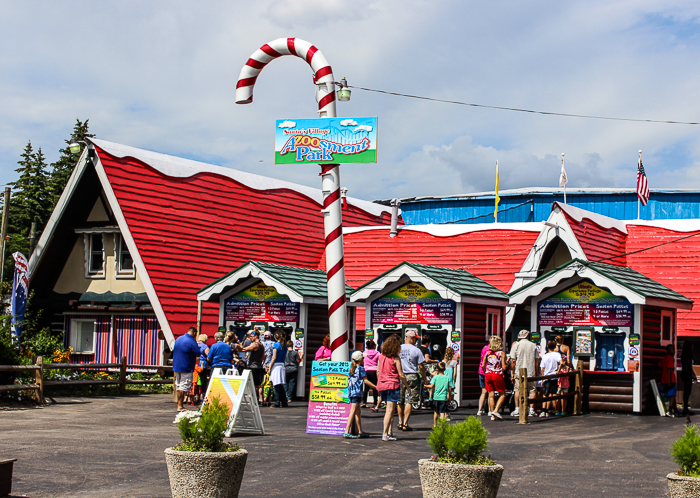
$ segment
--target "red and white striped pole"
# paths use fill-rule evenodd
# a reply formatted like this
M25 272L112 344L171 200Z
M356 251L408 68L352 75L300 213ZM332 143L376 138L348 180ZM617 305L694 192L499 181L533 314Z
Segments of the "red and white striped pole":
M323 164L321 173L322 179L324 227L325 237L327 284L329 315L329 326L333 361L349 361L344 264L343 254L342 217L339 164ZM253 102L253 89L258 75L267 64L276 58L287 55L297 56L305 60L312 68L319 95L318 106L319 117L336 117L335 94L334 80L331 67L321 52L309 42L296 38L280 38L264 45L253 53L241 70L236 88L236 104L247 104Z

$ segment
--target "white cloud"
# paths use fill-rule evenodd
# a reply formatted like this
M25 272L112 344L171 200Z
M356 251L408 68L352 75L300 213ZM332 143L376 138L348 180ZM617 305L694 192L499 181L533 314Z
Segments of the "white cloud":
M368 125L358 125L353 131L357 133L357 132L361 131L365 131L370 132L373 130L373 127Z
M285 120L278 125L278 128L295 128L296 126L296 122L288 120Z
M340 121L340 125L343 126L355 126L358 124L355 120L351 119L347 119Z

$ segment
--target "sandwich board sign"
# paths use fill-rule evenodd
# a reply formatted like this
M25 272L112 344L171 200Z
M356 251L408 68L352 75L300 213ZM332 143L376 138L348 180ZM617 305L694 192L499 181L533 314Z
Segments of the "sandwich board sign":
M264 434L264 427L250 370L244 370L242 375L235 369L229 369L227 373L223 372L221 368L214 368L212 373L202 407L216 396L229 408L229 418L225 437L230 437L232 433Z

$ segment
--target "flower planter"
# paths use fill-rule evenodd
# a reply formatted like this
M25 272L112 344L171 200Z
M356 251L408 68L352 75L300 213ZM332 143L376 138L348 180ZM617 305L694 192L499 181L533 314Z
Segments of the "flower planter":
M671 498L700 498L700 478L691 477L678 475L677 473L671 473L667 475L668 484Z
M468 465L441 463L422 458L419 462L419 470L424 498L455 498L459 497L472 498L496 498L504 468L500 465Z
M0 460L0 496L8 496L11 492L12 483L13 465L16 459L8 459L6 460Z
M241 450L233 452L196 452L178 451L168 448L165 453L169 476L172 495L173 498L236 498L239 494L248 454L247 450Z

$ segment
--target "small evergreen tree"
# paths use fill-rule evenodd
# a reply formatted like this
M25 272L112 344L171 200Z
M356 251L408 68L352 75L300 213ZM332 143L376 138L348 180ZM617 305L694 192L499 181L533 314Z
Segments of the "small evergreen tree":
M75 166L77 162L78 156L72 154L67 146L76 141L83 141L96 135L89 133L89 119L81 121L77 118L71 137L65 141L66 147L59 150L60 156L58 160L51 164L51 173L49 179L49 186L52 208L55 206L62 193L65 188Z

